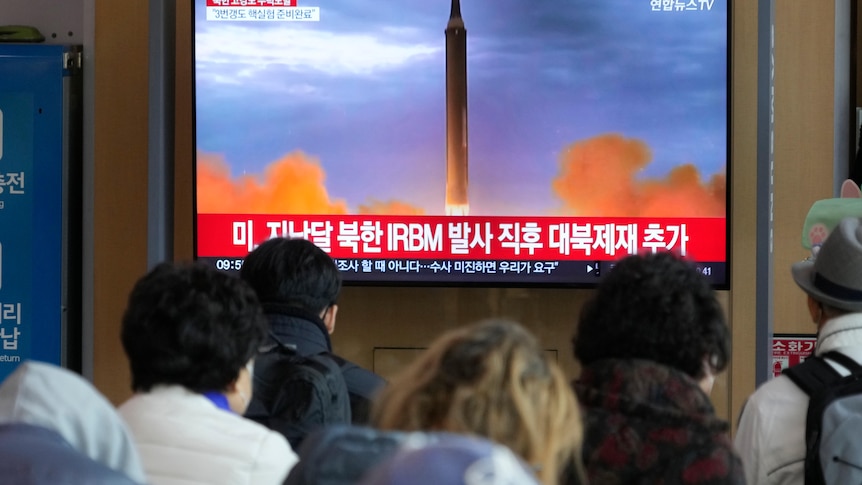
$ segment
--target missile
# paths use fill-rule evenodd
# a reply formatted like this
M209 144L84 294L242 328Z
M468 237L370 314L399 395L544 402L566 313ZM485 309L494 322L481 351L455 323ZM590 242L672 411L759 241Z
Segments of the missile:
M459 0L452 0L449 20L445 30L446 48L446 129L447 136L446 185L446 215L469 215L468 191L468 145L467 102L467 70L466 31L461 13Z

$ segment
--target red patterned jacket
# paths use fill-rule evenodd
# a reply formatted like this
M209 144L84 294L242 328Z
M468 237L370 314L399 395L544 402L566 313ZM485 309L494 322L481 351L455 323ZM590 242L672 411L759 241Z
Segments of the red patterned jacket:
M650 361L608 359L586 366L574 386L584 412L585 432L583 451L584 465L591 485L640 484L695 484L700 485L745 484L744 472L739 458L733 450L726 422L717 418L710 400L694 380L682 372Z

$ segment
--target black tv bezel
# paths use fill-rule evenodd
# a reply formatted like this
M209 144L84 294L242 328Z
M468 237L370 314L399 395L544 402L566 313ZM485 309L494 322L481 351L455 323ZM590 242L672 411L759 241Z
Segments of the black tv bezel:
M726 0L726 64L725 75L726 97L726 157L725 172L726 176L725 193L725 260L721 262L692 262L696 265L723 264L722 273L724 277L718 280L710 278L710 283L713 289L723 291L730 290L732 241L731 225L732 193L730 181L733 167L732 156L733 125L732 120L732 67L733 31L733 0ZM600 262L604 268L601 273L592 280L562 282L556 281L542 282L494 281L460 281L456 280L438 281L427 280L415 281L407 279L369 280L351 279L342 274L344 285L358 287L413 287L498 288L546 288L595 289L601 280L601 276L613 267L614 261L605 260ZM229 258L202 257L198 255L197 165L197 73L195 57L196 17L196 0L192 0L190 20L191 24L190 38L192 67L191 71L192 95L192 158L193 180L192 194L193 222L192 230L193 248L193 256L195 260L212 260ZM587 264L599 262L590 260L578 260L577 263ZM225 271L239 273L237 269L229 269Z

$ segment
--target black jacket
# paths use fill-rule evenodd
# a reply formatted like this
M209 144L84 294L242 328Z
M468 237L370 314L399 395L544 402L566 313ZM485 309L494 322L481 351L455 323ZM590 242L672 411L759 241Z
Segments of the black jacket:
M264 303L264 309L271 325L271 329L277 338L284 344L295 346L297 353L304 356L325 352L332 352L331 340L322 320L317 316L299 309L275 303ZM385 385L385 380L378 375L346 360L338 357L338 361L350 395L352 421L355 425L368 423L371 400L376 392Z

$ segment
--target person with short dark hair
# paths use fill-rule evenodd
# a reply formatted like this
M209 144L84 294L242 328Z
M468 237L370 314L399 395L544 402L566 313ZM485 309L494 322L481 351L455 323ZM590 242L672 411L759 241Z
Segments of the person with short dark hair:
M138 281L132 290L122 322L121 340L130 362L134 395L118 409L134 435L149 480L154 484L280 484L298 459L283 436L241 416L252 397L251 381L255 354L266 334L267 323L254 291L240 279L199 263L184 265L162 263Z
M708 396L715 375L727 366L730 353L729 333L723 311L708 281L690 263L672 253L661 253L629 256L617 262L582 309L573 343L574 355L581 362L582 372L574 387L585 414L584 464L590 483L651 483L744 484L742 465L731 444L728 423L718 418Z
M334 333L338 306L337 302L341 287L341 274L329 255L306 239L273 238L264 242L247 255L240 272L240 277L251 285L261 301L272 332L281 343L294 347L297 353L302 356L333 352L330 334ZM339 364L349 392L352 423L357 424L367 423L371 398L386 383L380 376L332 354Z

